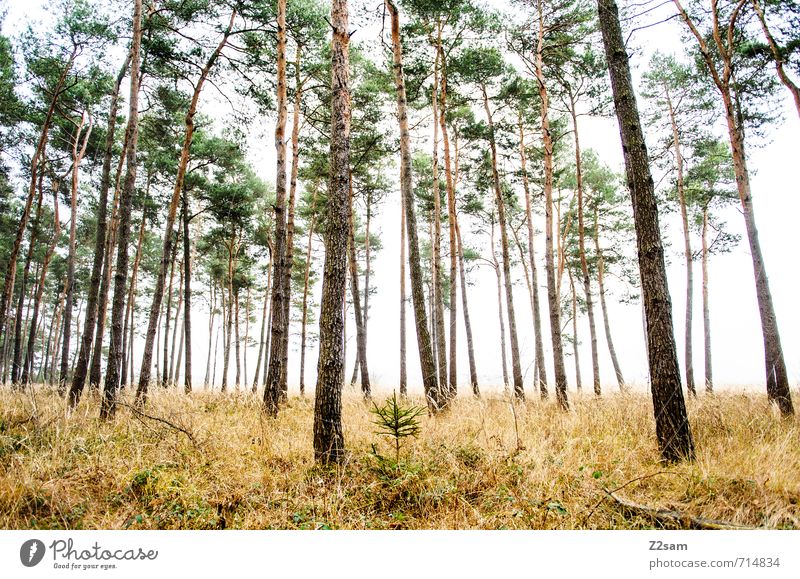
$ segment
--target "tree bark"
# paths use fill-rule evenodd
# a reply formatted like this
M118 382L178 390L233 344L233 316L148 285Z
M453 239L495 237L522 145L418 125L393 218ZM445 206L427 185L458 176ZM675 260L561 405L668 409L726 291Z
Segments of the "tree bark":
M186 393L190 393L192 389L192 346L191 342L192 338L191 327L191 303L192 299L191 286L191 255L189 223L189 191L185 189L183 193L183 201L182 205L183 219L183 236L184 294L184 326L183 330L185 345L184 390Z
M437 48L440 55L441 66L440 101L439 119L442 135L443 150L447 195L448 223L450 259L450 280L449 337L449 370L448 379L449 397L455 397L457 393L457 259L458 253L456 239L456 206L455 187L451 165L449 138L446 120L447 102L447 73L446 58L441 41L441 34L439 34ZM476 383L473 379L473 388Z
M702 290L703 312L705 368L704 366L705 375L704 379L706 392L710 394L713 393L713 379L712 366L711 343L710 314L708 288L708 244L707 240L708 224L708 208L706 205L703 209L702 240Z
M470 382L472 390L474 396L479 397L480 392L477 375L472 329L469 314L467 295L466 278L464 263L463 247L461 237L459 224L456 216L454 223L457 241L457 249L459 264L459 269L464 323L467 340L468 357L470 373Z
M500 328L500 343L502 368L504 387L507 390L510 384L507 366L505 330L502 302L502 286L501 269L496 256L495 245L495 225L494 216L492 216L491 241L492 263L495 271L497 282L497 290L498 316Z
M312 254L312 243L316 221L316 204L317 188L315 184L312 195L311 210L311 216L308 231L308 237L306 253L306 264L304 275L304 285L302 305L301 338L301 354L300 359L299 382L300 395L304 397L305 391L305 367L306 347L307 331L308 309L309 282Z
M69 370L69 360L72 314L75 297L75 272L77 221L77 203L80 165L85 154L89 139L93 126L93 118L88 114L88 126L84 135L83 143L79 145L82 132L86 122L87 113L82 113L80 122L76 124L76 131L72 149L72 168L69 243L67 261L67 274L66 283L67 290L64 314L64 328L58 389L60 394L66 393L66 386Z
M446 339L444 320L444 307L442 291L441 242L441 201L440 196L438 150L439 146L439 120L438 101L440 62L440 54L437 49L434 65L434 80L431 97L433 116L432 187L433 205L433 233L432 256L433 297L432 312L435 328L434 332L435 336L436 358L438 370L438 385L442 397L449 398L449 392L447 372ZM441 35L441 27L439 27L439 38Z
M101 419L112 419L116 411L116 399L117 389L121 379L119 372L121 364L122 326L128 268L128 249L130 233L132 201L135 192L137 164L138 118L138 98L140 79L140 52L142 33L142 0L134 0L133 27L133 36L131 52L131 72L128 125L127 164L124 186L120 198L119 232L117 251L117 261L112 309L111 339L100 415Z
M275 132L275 143L277 154L276 176L275 229L273 267L273 284L271 304L271 324L270 333L272 346L269 351L269 360L264 393L264 405L266 413L273 417L277 416L282 395L282 378L285 373L283 351L284 338L288 331L287 309L285 302L289 300L286 294L285 271L292 266L287 262L286 175L286 154L285 131L287 116L286 59L286 0L278 0L277 35L277 109L278 115Z
M482 91L484 107L487 116L492 164L492 175L495 192L503 263L503 269L511 350L513 384L515 397L524 400L524 391L514 309L510 263L510 256L506 225L505 209L497 165L497 156L494 124L485 86L481 86Z
M694 458L694 448L682 390L673 329L671 307L653 180L650 171L648 155L636 102L616 4L613 0L598 0L599 21L610 75L615 107L619 124L629 189L631 193L648 336L648 354L657 439L663 460L671 461Z
M162 362L163 367L161 379L161 386L166 388L171 380L169 347L169 338L173 308L172 307L173 285L176 260L177 246L177 239L172 245L171 253L169 259L169 265L170 269L165 312L164 337L163 345ZM178 314L176 309L175 318L175 325L177 328L177 322Z
M341 418L341 395L344 378L344 349L343 303L346 288L348 232L351 212L348 196L350 189L350 126L349 51L348 8L346 0L332 0L331 17L332 36L331 55L331 126L329 198L325 226L325 258L320 319L320 347L318 364L313 433L315 459L323 464L340 463L345 459L344 439Z
M415 318L415 322L424 389L429 411L436 412L445 406L446 401L440 394L437 382L437 374L425 308L424 290L422 276L412 180L412 166L406 92L402 61L403 50L400 35L399 13L392 0L383 0L391 18L391 27L393 58L393 70L396 90L401 154L400 183L405 212L408 239L409 265L411 281L411 289Z
M78 403L86 381L98 311L98 299L106 247L108 193L110 188L111 168L121 84L129 67L131 55L129 51L117 76L112 93L104 147L104 152L99 189L95 243L83 334L76 367L70 388L69 404L72 408Z
M525 199L526 222L528 233L528 258L530 262L531 278L531 305L534 325L535 345L536 380L540 393L541 399L546 399L548 394L541 324L541 318L539 301L538 274L534 249L535 232L533 226L531 197L527 167L527 154L525 149L524 130L521 113L518 112L518 124L520 139L520 159Z
M553 235L552 231L553 219L553 145L549 119L549 97L545 82L543 58L544 44L544 26L542 0L537 0L539 22L536 55L535 71L539 89L541 126L543 143L545 209L546 225L546 253L545 258L551 337L553 351L556 395L559 404L564 408L568 407L566 392L566 375L564 363L561 329L559 293L553 260Z
M568 268L568 274L570 283L571 295L573 338L573 351L575 368L576 388L579 393L582 389L582 383L580 366L578 332L577 325L577 299L572 271Z
M578 210L579 250L584 293L586 298L587 311L590 333L594 394L600 395L601 391L597 337L590 278L585 246L585 227L584 210L585 206L584 195L581 150L575 101L574 97L570 91L570 113L572 117L575 146L577 203ZM574 321L575 333L577 321Z
M130 367L130 375L133 376L133 359L134 325L135 303L136 288L138 271L142 253L142 247L146 223L146 216L143 210L141 219L136 249L128 293L126 308L125 325L123 335L123 352L128 354L123 357L123 362L121 374L122 380L121 388L123 387L127 378L127 371ZM130 383L134 383L132 377ZM128 336L127 343L125 337Z
M400 234L400 316L400 373L399 388L401 397L407 396L407 359L406 355L407 351L406 342L406 263L406 219L405 198L401 193L400 203L401 223Z
M358 281L358 268L355 243L354 221L353 217L354 207L351 174L349 178L348 201L349 205L348 238L349 263L351 295L353 303L356 326L357 352L357 363L360 369L362 394L368 400L371 396L371 390L367 360L367 347L365 329L364 312L362 311Z

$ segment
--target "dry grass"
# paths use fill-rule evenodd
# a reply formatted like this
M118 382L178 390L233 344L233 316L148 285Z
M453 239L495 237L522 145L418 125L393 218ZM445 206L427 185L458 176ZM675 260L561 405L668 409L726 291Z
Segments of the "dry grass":
M696 462L669 466L658 463L650 401L642 394L576 398L567 414L551 403L532 401L516 407L517 432L510 402L500 396L480 400L460 399L446 416L422 419L422 435L404 445L400 465L393 464L391 444L376 434L369 408L355 393L344 396L344 426L349 458L343 469L323 470L313 464L311 435L313 400L292 398L275 421L263 417L255 397L161 392L153 396L145 412L184 428L191 437L157 420L136 417L124 407L113 424L98 421L98 398L89 395L71 416L66 415L64 402L51 391L38 390L35 395L0 391L0 528L207 528L500 529L648 528L655 524L606 501L602 489L624 487L619 493L641 504L674 508L693 515L727 520L741 525L772 528L800 528L800 419L781 420L760 395L726 394L689 401L690 418L698 450Z

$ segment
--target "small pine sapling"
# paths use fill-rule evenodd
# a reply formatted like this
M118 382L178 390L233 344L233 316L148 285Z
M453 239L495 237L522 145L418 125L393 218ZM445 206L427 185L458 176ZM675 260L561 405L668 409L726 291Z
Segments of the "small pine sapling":
M383 405L379 406L374 402L372 412L376 418L373 422L380 430L376 433L393 438L396 452L396 462L399 462L400 447L402 439L412 436L416 437L420 431L420 427L418 417L426 410L416 406L406 406L398 403L394 391L392 397L387 399Z

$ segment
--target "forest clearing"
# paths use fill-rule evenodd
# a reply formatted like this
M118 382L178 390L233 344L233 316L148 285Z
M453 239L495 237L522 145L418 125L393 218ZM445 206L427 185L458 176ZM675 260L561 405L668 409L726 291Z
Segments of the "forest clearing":
M610 529L687 528L684 523L671 524L623 508L605 495L605 488L636 504L676 510L688 516L720 520L747 528L800 529L800 421L781 418L768 407L765 396L729 392L691 400L687 408L698 448L696 461L667 466L658 461L649 399L642 393L574 397L572 410L566 414L553 403L517 402L498 393L480 399L458 398L448 412L435 418L420 416L420 434L404 440L396 462L392 442L379 434L370 405L354 392L344 394L343 418L349 453L340 467L317 467L311 452L313 401L292 396L276 421L263 416L258 398L246 393L228 395L155 391L146 416L121 407L119 421L106 423L97 419L98 396L92 393L69 415L57 393L50 390L29 394L2 393L0 421L0 528L13 529ZM133 398L125 394L120 403L131 404Z

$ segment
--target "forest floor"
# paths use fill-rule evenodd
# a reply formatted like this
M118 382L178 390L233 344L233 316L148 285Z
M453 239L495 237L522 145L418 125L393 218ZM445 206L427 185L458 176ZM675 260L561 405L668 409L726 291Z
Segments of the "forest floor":
M747 527L800 529L800 418L781 419L763 395L726 393L687 401L698 456L694 462L667 466L658 462L651 402L645 394L572 395L572 410L562 413L553 401L530 400L514 407L500 393L480 399L459 398L450 411L434 419L422 414L419 437L405 440L397 463L391 441L376 433L375 415L356 392L344 393L343 418L348 459L342 468L323 469L314 465L312 449L313 398L292 397L274 421L260 413L260 399L252 395L184 394L173 391L154 392L142 416L123 406L110 424L98 421L99 397L90 392L70 416L54 390L39 388L32 394L0 390L0 528L173 529L249 528L254 529L566 529L651 528L662 524L607 498L604 488L640 505L678 510L686 515L719 519ZM131 404L129 391L122 402Z

